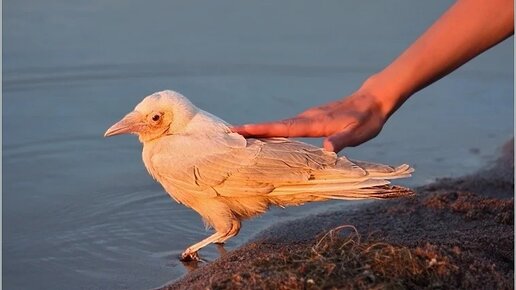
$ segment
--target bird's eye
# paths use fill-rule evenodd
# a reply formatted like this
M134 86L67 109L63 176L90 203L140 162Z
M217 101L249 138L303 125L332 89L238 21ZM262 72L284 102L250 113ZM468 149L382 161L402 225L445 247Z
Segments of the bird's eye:
M158 121L159 120L161 116L158 114L156 114L152 116L152 120L154 121Z

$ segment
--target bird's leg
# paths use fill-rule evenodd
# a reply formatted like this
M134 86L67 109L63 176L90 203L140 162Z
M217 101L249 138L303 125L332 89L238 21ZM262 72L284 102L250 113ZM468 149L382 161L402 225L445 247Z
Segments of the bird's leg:
M217 240L212 243L219 244L223 244L229 239L237 235L239 232L241 225L239 221L235 219L236 220L232 220L230 229L227 233Z
M194 259L199 259L197 252L200 249L211 243L221 241L223 242L232 237L238 234L241 226L240 222L233 214L227 205L216 200L212 200L212 201L207 208L205 203L198 203L194 209L202 215L206 223L214 227L216 231L216 233L201 241L189 247L182 253L181 258L182 261Z
M217 240L213 242L214 244L221 245L225 244L225 242L229 239L235 235L229 235L231 236L226 236L222 237Z
M197 252L198 250L215 241L221 238L225 235L224 233L216 232L216 233L191 246L186 249L181 255L181 260L184 261L195 260L199 260L199 258Z

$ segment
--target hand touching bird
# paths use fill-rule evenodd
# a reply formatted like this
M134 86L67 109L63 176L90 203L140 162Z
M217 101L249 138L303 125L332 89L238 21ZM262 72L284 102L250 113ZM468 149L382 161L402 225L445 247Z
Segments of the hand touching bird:
M397 167L352 160L302 142L283 138L261 139L247 139L231 131L227 123L215 116L198 108L182 95L173 91L161 91L148 96L121 120L107 130L104 137L128 133L137 134L143 145L142 159L150 175L160 183L172 198L199 213L207 225L215 228L215 234L187 248L180 257L185 260L198 258L197 251L210 243L223 243L238 234L242 220L264 213L271 204L282 207L300 205L308 202L335 199L349 200L394 198L413 194L412 190L398 186L391 186L388 180L409 177L414 170L406 164Z

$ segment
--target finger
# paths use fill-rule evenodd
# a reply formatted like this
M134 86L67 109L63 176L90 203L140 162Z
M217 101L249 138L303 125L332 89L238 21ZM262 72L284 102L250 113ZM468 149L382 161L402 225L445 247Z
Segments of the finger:
M278 121L255 124L248 124L232 127L232 130L246 137L320 137L321 132L314 130L313 125L308 119L295 117L297 118L286 119Z
M323 141L323 146L325 150L330 151L337 153L346 147L355 146L359 145L359 144L363 143L358 140L356 134L359 133L355 131L354 128L347 128L347 129L338 133L332 135L327 138Z

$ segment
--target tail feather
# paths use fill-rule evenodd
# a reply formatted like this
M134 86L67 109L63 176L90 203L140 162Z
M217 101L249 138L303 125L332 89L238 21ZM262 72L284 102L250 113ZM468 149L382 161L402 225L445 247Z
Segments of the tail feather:
M352 191L345 191L321 193L303 193L295 195L279 195L270 197L270 201L274 204L281 207L290 206L298 206L308 202L323 201L331 199L353 201L371 199L387 199L405 197L411 196L415 194L411 189L399 186L384 185L386 186L381 186L361 189Z
M335 193L321 194L315 195L322 198L331 199L349 200L366 199L385 199L398 198L402 197L411 196L415 194L411 189L400 186L387 185L383 186L379 186L377 187L360 189L355 191L343 191Z
M386 180L378 179L370 179L365 181L355 182L344 182L322 183L306 183L287 185L281 186L272 191L269 195L271 196L280 195L296 194L305 193L330 192L350 191L362 188L380 186L389 184L390 182Z
M397 179L410 177L415 170L405 163L395 168L387 165L354 161L364 167L360 167L365 171L363 175L355 177L350 177L343 174L343 170L338 167L329 169L320 170L313 173L313 179L309 182L316 183L330 183L349 182L350 180L361 181L371 179Z
M415 193L408 188L400 186L391 185L389 180L410 177L414 169L407 164L403 164L397 167L393 167L386 165L357 161L353 161L366 173L362 176L350 176L347 174L338 174L345 170L338 167L327 169L322 169L313 173L313 178L303 183L287 184L276 187L269 195L271 198L304 200L309 201L313 199L319 200L332 199L352 200L363 199L384 199L395 198L412 195Z

